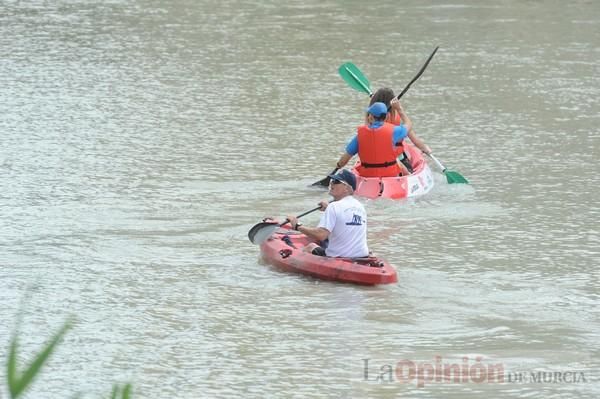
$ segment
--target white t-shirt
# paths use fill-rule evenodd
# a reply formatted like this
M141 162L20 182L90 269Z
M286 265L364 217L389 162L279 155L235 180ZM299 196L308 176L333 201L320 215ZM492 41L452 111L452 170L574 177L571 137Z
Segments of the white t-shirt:
M365 209L361 203L352 196L347 196L342 199L330 203L321 217L318 227L327 229L330 233L328 237L329 244L325 251L327 256L334 257L363 257L368 256L369 252L367 244L367 218Z

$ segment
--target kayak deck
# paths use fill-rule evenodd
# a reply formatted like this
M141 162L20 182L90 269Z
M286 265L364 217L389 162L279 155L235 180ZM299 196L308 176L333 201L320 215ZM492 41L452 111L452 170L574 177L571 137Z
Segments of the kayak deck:
M390 284L397 282L397 274L395 269L383 259L377 257L357 258L337 258L318 256L303 251L304 247L312 242L307 236L296 231L282 228L260 245L262 259L282 270L303 274L326 280L366 285Z

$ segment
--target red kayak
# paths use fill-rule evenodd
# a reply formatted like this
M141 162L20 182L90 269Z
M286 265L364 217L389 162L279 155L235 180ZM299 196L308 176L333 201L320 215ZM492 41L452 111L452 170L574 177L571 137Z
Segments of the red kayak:
M337 258L318 256L302 251L303 247L312 242L307 236L294 230L281 228L260 245L262 259L283 270L312 276L320 279L367 285L388 284L397 282L396 270L384 260L377 257L355 258Z

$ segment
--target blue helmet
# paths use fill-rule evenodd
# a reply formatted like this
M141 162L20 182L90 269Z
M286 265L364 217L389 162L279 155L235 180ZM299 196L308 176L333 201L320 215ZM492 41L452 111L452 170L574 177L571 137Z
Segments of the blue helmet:
M380 117L386 115L387 113L387 107L384 103L380 102L375 102L368 108L366 110L367 113L371 114L376 117Z

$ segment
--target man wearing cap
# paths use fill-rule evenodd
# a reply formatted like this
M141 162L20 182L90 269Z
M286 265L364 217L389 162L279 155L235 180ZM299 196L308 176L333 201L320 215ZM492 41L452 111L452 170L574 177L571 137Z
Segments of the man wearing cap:
M376 102L366 109L367 115L366 124L358 127L357 134L346 146L346 150L337 163L337 168L343 168L354 155L359 154L360 164L357 168L359 175L366 177L386 177L397 176L401 174L408 174L406 168L398 163L396 158L395 143L401 142L408 134L412 127L412 122L400 105L399 112L402 123L398 126L385 122L388 110L386 105L381 102Z
M353 193L356 188L356 179L353 173L345 169L334 175L330 175L329 194L334 198L331 203L325 200L320 202L321 208L324 212L317 227L307 227L299 224L297 218L292 215L287 217L292 228L319 242L330 241L325 249L314 243L306 246L304 250L320 256L341 257L365 257L369 255L367 243L367 218L365 208L357 199L353 197Z

